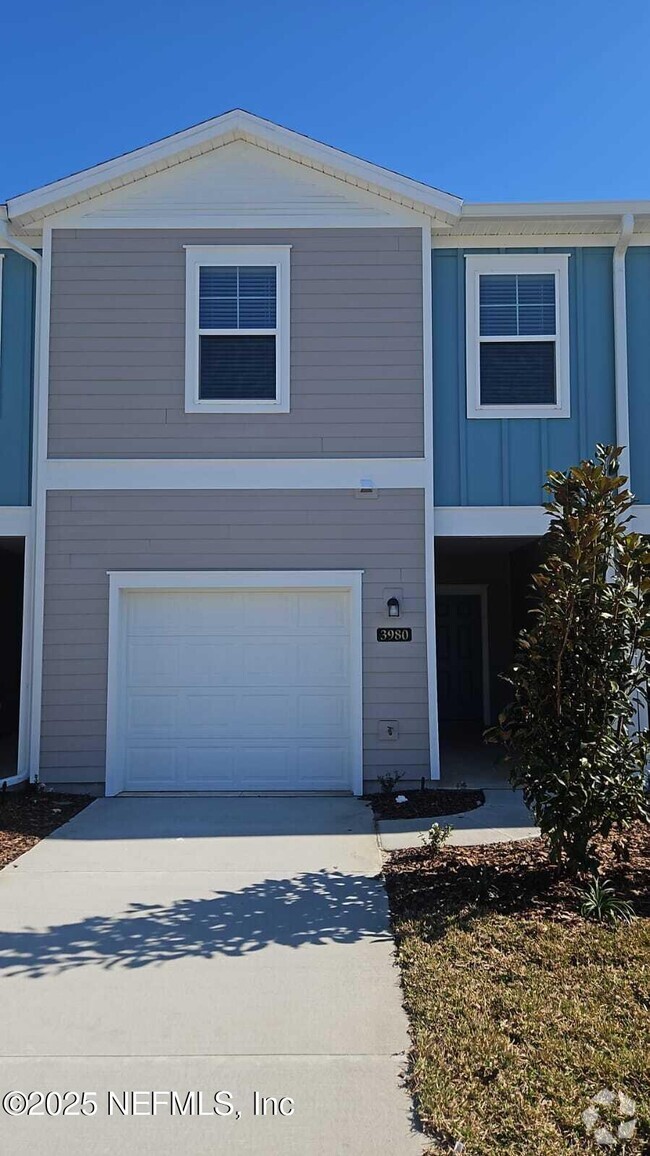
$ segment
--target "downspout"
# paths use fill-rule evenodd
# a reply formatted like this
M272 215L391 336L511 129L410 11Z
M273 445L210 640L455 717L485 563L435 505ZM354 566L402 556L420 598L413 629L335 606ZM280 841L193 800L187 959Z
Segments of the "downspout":
M626 295L626 254L634 229L634 217L632 213L625 213L621 218L619 236L614 249L613 262L614 357L615 385L616 440L623 449L620 460L622 473L630 479L630 433L628 379L627 322Z
M40 254L23 242L11 235L6 217L0 219L0 247L8 247L35 265L35 304L32 400L33 425L32 444L32 509L34 514L38 495L37 482L38 456L35 450L36 444L35 427L37 418L36 387L40 354L41 306L41 284L42 258ZM3 780L2 789L16 786L26 781L29 777L29 768ZM29 619L33 629L34 613L34 584L32 580L27 595L31 604ZM22 655L21 662L31 661L31 644ZM30 670L28 701L30 710L33 674ZM34 550L34 535L32 526L32 539L30 549ZM21 702L21 709L26 709L26 704ZM3 207L1 211L6 212Z

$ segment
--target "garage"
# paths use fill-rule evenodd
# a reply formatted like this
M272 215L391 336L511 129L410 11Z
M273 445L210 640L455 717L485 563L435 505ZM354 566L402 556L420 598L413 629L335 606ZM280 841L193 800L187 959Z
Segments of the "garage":
M310 574L289 578L284 575L132 575L111 575L107 775L107 793L186 791L354 791L360 783L360 575L326 576Z

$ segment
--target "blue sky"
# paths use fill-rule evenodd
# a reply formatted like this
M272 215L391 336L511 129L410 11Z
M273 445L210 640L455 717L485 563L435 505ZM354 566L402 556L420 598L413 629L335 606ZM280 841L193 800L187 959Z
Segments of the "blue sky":
M0 156L0 199L59 178L238 106L471 200L548 200L650 197L650 6L646 0L546 0L428 0L253 0L237 4L220 0L118 0L101 5L83 0L38 1L5 9L0 84L3 111Z

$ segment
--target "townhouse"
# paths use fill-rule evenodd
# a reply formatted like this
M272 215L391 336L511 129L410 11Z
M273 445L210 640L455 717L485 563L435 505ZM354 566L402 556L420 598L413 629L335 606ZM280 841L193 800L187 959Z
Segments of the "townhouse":
M474 205L237 110L102 165L9 200L0 224L4 286L0 434L0 583L12 582L25 611L13 647L17 754L3 772L113 794L128 791L363 791L387 771L401 771L407 783L437 777L455 745L471 746L504 699L500 679L526 611L526 591L545 517L542 507L544 474L592 454L597 441L624 444L642 531L650 531L648 363L650 359L650 203ZM4 631L19 620L6 598Z

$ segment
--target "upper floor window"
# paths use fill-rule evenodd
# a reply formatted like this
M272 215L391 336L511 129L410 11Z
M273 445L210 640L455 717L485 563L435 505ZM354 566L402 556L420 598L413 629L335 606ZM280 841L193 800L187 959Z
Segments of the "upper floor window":
M252 413L289 412L289 246L187 246L186 254L186 412Z
M568 255L523 254L519 255L473 255L466 258L467 417L472 418L568 417L570 413L568 303Z

